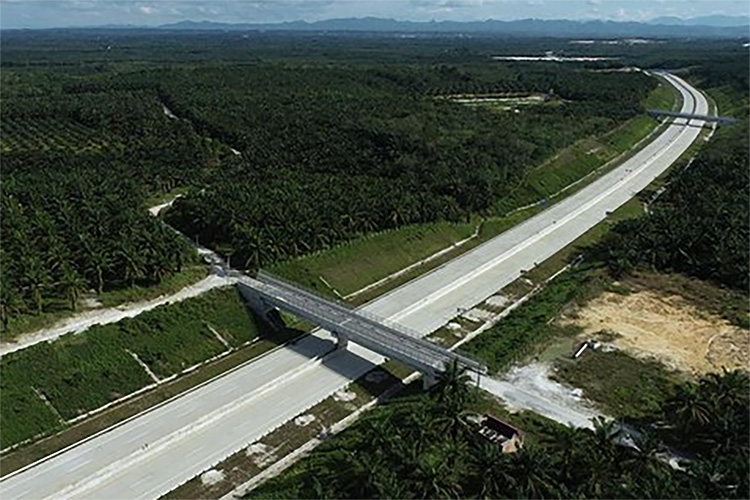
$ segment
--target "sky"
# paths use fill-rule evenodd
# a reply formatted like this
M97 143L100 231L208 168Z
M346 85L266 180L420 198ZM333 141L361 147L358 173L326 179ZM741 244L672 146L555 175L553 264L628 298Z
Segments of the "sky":
M36 28L90 26L113 24L129 24L152 26L185 20L239 23L243 22L262 23L301 20L312 21L335 18L372 16L416 21L445 20L467 21L491 19L507 20L531 18L548 19L643 21L662 16L695 17L719 14L738 16L750 16L750 2L745 0L501 0L0 0L0 28Z

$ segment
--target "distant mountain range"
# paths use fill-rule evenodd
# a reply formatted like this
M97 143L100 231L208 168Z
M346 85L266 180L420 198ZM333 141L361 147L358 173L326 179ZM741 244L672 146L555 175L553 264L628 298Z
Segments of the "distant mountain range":
M750 18L741 16L714 15L712 16L705 16L685 19L673 16L659 17L648 21L648 24L657 25L685 26L702 26L725 27L732 27L743 26L747 27L750 22Z
M93 26L82 29L157 31L216 31L221 32L266 31L317 32L400 33L448 34L475 34L505 36L588 38L691 38L712 37L750 39L750 17L716 15L685 19L677 17L659 17L646 22L628 22L593 20L589 21L528 19L509 21L492 20L478 21L438 21L420 22L371 17L333 19L311 22L301 20L291 22L269 23L228 23L208 21L185 21L157 26L115 25Z
M750 20L740 17L712 16L692 19L670 18L658 18L649 23L602 21L545 20L530 19L511 21L492 20L469 22L446 21L418 22L370 17L335 19L314 22L300 21L276 23L241 23L235 24L204 21L186 21L159 26L157 30L182 31L298 31L339 32L393 32L416 33L469 33L517 36L588 37L747 37L750 33Z

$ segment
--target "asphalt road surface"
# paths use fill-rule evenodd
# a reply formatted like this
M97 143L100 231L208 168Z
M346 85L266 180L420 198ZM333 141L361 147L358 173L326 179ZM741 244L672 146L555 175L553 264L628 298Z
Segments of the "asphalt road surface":
M327 397L383 361L382 357L351 343L348 351L334 351L331 335L320 330L292 345L283 347L85 441L5 478L0 483L0 497L18 499L37 499L49 497L113 499L156 498L221 461ZM646 186L676 160L698 136L700 128L684 126L681 118L635 156L602 178L531 219L457 259L389 293L365 307L368 312L394 320L423 335L443 325L461 309L472 307L574 240ZM702 95L677 77L666 76L683 94L683 111L707 114L709 106Z

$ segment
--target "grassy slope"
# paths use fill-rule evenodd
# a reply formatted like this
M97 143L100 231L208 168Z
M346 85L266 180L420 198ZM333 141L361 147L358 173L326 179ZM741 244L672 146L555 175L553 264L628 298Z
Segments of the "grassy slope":
M647 415L656 413L666 400L674 394L675 385L682 381L682 377L669 371L660 362L637 359L625 353L617 351L608 352L590 351L576 361L572 360L568 357L556 361L556 378L574 387L583 389L586 398L596 402L605 413L616 418L638 419Z
M2 371L0 417L3 426L0 447L4 448L39 434L55 430L59 425L56 413L67 421L153 383L152 379L130 353L134 353L158 378L165 378L227 350L208 326L217 331L230 345L237 347L257 337L258 333L254 322L234 288L221 288L177 304L167 305L114 324L94 327L81 334L68 335L53 343L43 343L3 357L0 361ZM49 403L44 404L38 394L43 394Z
M319 278L322 277L342 295L347 295L427 257L459 241L471 236L476 223L456 224L442 222L432 224L416 225L360 238L338 246L330 250L282 263L272 267L270 271L300 283L309 288L316 289L326 292L330 291Z

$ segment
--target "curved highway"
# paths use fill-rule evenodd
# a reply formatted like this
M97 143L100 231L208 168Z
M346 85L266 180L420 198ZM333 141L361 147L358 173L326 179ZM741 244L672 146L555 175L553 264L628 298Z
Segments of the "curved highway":
M382 357L351 343L348 351L333 351L334 344L329 333L320 330L294 344L278 349L83 442L6 477L0 481L0 496L13 499L68 498L126 499L159 497L318 403L383 361ZM686 120L678 119L650 144L608 174L531 219L466 254L366 305L366 311L398 322L424 336L449 321L459 309L472 307L579 237L664 172L697 138L701 128L685 125ZM708 105L701 93L676 76L666 74L665 78L683 94L683 112L708 114Z

